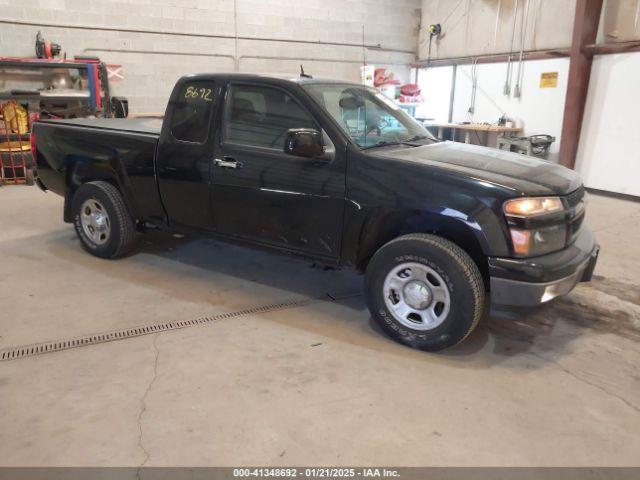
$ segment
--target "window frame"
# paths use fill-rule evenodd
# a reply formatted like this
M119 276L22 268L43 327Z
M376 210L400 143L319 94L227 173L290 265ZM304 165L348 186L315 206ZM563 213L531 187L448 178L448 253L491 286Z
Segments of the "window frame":
M301 103L292 92L278 85L267 84L260 82L238 81L231 81L227 83L224 98L222 113L222 119L220 131L220 146L227 146L254 149L260 151L284 153L284 144L281 148L232 142L227 140L228 111L230 113L231 99L231 92L233 87L241 86L254 87L259 87L268 89L277 90L287 95L297 104L300 109L308 115L319 132L323 133L324 131L315 116L310 112L308 108Z
M212 83L214 87L211 92L214 92L214 97L212 101L207 121L206 134L202 141L194 141L182 139L175 136L173 130L173 122L176 112L175 103L174 103L168 125L169 134L173 140L179 143L195 146L198 145L200 146L205 145L209 142L212 137L211 133L212 133L213 118L218 105L218 99L220 96L220 83L214 79L194 80L189 79L182 84L175 95L179 98L174 98L172 102L176 102L180 101L180 93L184 92L187 87L191 84L198 83Z

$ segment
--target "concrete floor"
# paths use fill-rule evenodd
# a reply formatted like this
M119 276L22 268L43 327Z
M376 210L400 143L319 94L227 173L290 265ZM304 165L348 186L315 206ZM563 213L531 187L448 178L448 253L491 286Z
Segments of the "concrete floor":
M586 222L595 230L603 249L593 283L580 285L571 295L536 311L488 315L465 343L440 354L427 354L395 344L373 328L361 296L319 301L302 307L220 320L204 325L0 363L0 466L192 465L350 465L639 466L640 460L640 204L591 195ZM0 349L128 327L197 317L291 300L359 292L362 279L349 273L312 268L308 262L236 248L206 240L179 240L158 234L148 236L139 254L117 261L102 261L81 251L71 227L61 222L62 199L32 187L0 187Z

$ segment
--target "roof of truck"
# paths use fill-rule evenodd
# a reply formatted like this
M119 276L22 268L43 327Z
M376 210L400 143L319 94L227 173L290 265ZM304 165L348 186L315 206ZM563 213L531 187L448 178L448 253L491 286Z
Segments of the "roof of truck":
M74 127L95 128L118 131L125 131L132 133L160 135L162 124L162 115L147 117L135 118L82 118L58 120L43 119L40 123L52 123L68 125ZM249 82L264 81L273 84L291 83L300 85L317 84L329 84L358 85L352 82L334 79L301 77L295 75L277 74L218 73L208 74L190 74L181 78L178 83L190 80L217 80L225 82L230 81L245 81Z
M190 74L183 77L184 78L212 79L231 80L243 80L247 81L264 80L273 80L289 82L300 84L356 84L352 81L318 77L303 77L298 74L270 74L256 73L252 74L246 73L210 73L208 74Z

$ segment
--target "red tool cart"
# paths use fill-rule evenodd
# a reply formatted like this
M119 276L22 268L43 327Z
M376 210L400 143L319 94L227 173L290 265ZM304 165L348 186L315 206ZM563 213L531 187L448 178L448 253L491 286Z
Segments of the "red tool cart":
M33 179L34 167L31 154L29 133L32 119L37 117L46 118L113 117L126 117L128 113L127 99L110 96L106 65L95 57L53 58L62 51L59 45L45 42L39 32L36 41L36 58L0 57L0 183L30 183Z

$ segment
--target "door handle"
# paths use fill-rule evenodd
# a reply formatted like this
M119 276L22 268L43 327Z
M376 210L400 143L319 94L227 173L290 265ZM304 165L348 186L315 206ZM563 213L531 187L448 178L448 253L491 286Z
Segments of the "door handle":
M226 168L234 168L234 169L243 167L242 166L242 164L235 159L231 157L227 156L224 156L223 159L215 158L214 161L214 165L219 167Z

